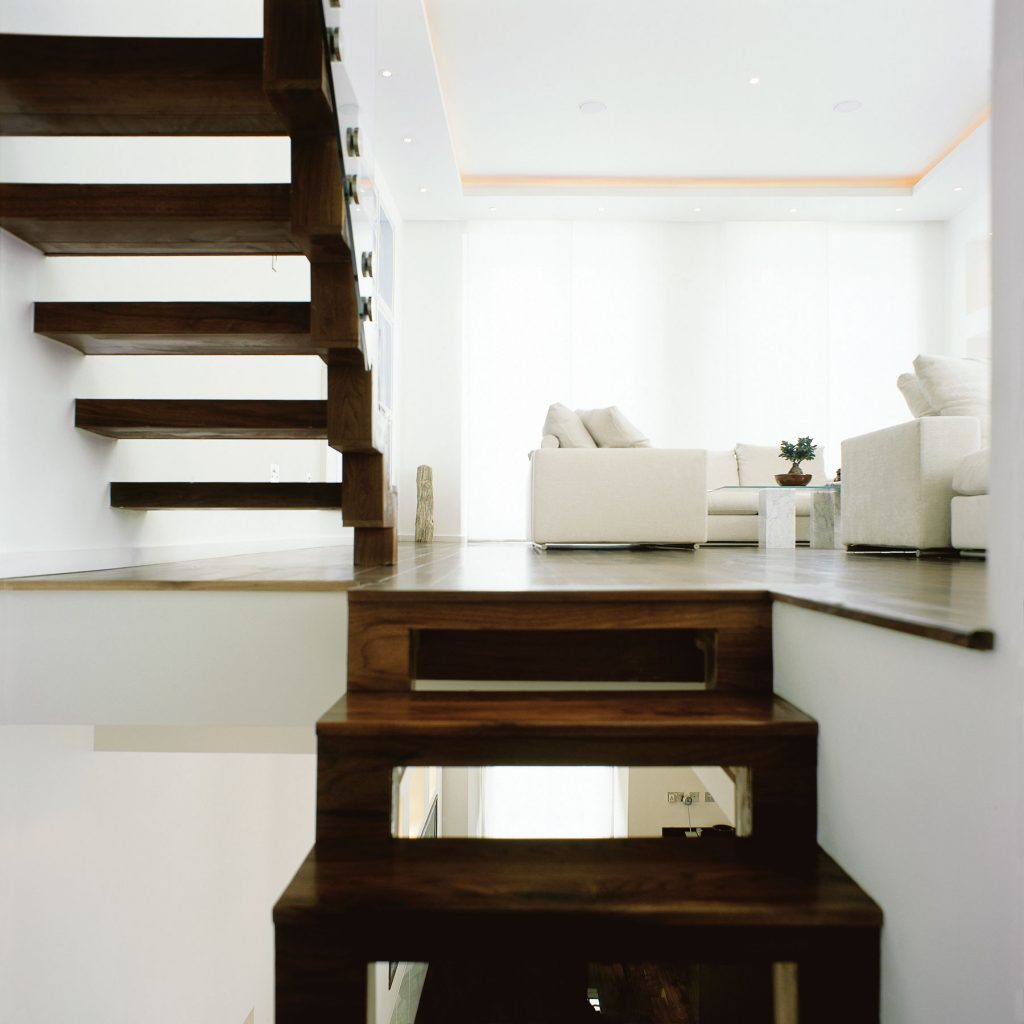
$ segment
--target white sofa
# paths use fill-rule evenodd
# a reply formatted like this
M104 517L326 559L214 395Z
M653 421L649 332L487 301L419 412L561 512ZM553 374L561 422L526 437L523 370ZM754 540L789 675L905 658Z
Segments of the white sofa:
M914 550L985 550L988 536L988 366L980 361L920 355L914 362L916 374L903 374L898 382L916 419L846 440L842 443L842 543L848 547Z
M530 454L528 537L536 544L652 543L697 544L708 542L758 543L758 492L720 491L721 487L745 485L774 485L774 474L788 471L789 462L781 459L775 446L738 445L728 451L640 448L575 448L543 447ZM797 492L797 540L807 541L811 492ZM816 460L804 467L812 473L812 484L826 483L821 450Z

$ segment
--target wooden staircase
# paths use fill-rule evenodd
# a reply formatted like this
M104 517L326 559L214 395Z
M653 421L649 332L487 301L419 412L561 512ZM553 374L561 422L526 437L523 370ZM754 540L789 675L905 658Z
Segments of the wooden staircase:
M0 133L7 135L290 135L290 184L0 184L0 226L50 256L305 255L310 263L310 302L37 302L35 330L86 355L318 355L327 365L327 401L78 400L75 426L111 438L323 439L342 454L344 484L111 482L111 504L120 508L338 509L355 532L355 563L364 566L393 563L396 555L395 495L391 485L389 428L377 413L374 379L360 322L372 309L360 296L349 214L353 186L345 172L321 0L264 0L264 39L146 39L0 35Z
M445 592L378 585L350 593L348 693L318 723L317 843L275 908L278 1024L331 1020L363 1024L369 961L428 961L420 1024L436 1021L490 1023L597 1020L587 1001L588 979L608 988L606 1006L633 1007L621 1021L714 1024L878 1024L880 908L816 845L817 723L772 693L770 597L762 592ZM504 840L395 838L397 768L490 765L719 765L729 770L737 784L736 835L710 839ZM692 682L692 649L703 651L702 691L488 692L487 680L517 678L529 661L533 678L571 678L566 649L585 650L588 635L608 650L620 640L628 654L615 666L630 681L665 676L668 650L676 651L677 676ZM452 669L480 670L482 692L415 692L413 680ZM509 666L499 656L518 642L527 650ZM478 638L481 632L496 644L489 660Z

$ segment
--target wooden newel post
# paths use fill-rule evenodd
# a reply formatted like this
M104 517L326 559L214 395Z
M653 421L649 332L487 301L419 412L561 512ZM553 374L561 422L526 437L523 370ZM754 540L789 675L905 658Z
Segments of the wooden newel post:
M417 504L415 524L415 542L432 543L434 536L434 508L432 470L430 466L422 465L417 468L416 480L417 484Z

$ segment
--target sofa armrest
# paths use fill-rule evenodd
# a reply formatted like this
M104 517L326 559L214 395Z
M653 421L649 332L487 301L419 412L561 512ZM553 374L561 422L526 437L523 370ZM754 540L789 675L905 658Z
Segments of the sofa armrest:
M844 544L915 549L946 548L951 545L950 520L953 474L961 458L980 447L980 424L976 417L925 417L846 440L842 444L842 540Z
M707 539L706 457L704 450L653 449L540 449L531 454L528 537L536 543L698 543Z

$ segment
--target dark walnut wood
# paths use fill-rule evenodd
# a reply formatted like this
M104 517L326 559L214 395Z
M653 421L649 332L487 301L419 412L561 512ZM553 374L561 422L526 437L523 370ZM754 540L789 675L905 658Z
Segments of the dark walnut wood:
M372 371L349 360L332 358L328 367L328 442L332 448L345 453L369 453L382 452L385 447L378 435L380 430L376 409Z
M311 343L309 302L46 302L35 304L35 332L69 345L88 355L315 355L324 350Z
M286 184L146 185L0 184L0 226L46 253L61 255L168 255L294 254L300 252L290 233L290 186Z
M264 0L263 83L268 97L294 136L325 133L338 130L331 93L329 60L324 47L324 18L321 0Z
M162 509L340 510L342 506L342 486L337 483L300 483L209 482L189 483L167 482L111 482L111 505L118 508L143 510Z
M362 453L346 452L343 456L343 476L348 492L348 503L344 513L345 526L381 528L394 526L394 503L389 481L386 473L384 456L378 453Z
M525 950L536 963L622 962L769 963L778 960L796 962L801 983L801 1024L877 1024L880 908L820 850L810 873L796 874L777 867L712 857L679 860L676 843L658 840L592 841L439 841L397 844L389 857L372 850L331 861L311 854L275 907L278 974L293 981L277 1013L283 1024L329 1019L362 1020L364 991L331 982L331 968L391 959L473 964L505 958L521 962ZM299 1001L294 984L305 982L306 999Z
M318 348L331 351L331 361L339 363L346 360L365 369L365 356L356 297L358 286L351 263L339 262L311 263L311 332L314 343Z
M286 125L262 88L262 41L258 39L195 39L0 35L0 135L285 135Z
M391 565L398 563L398 544L397 527L357 527L354 532L354 566L362 568Z
M519 631L574 630L703 630L709 633L707 683L710 689L770 693L772 665L770 596L764 592L720 591L552 591L548 592L436 591L428 592L383 590L362 590L350 596L349 690L408 690L416 674L415 635L421 630L488 630L514 634ZM502 678L501 666L480 664L480 679ZM547 672L539 651L535 672Z
M144 400L78 399L75 406L76 426L110 438L185 439L320 439L326 436L326 407L323 401L309 400Z
M455 680L477 680L483 678L514 680L561 680L707 683L709 654L713 644L713 633L696 630L543 630L506 632L493 630L450 630L417 630L414 636L413 669L416 679Z
M411 693L391 694L349 693L319 721L317 841L321 850L360 841L381 843L391 839L391 769L412 765L474 766L501 765L741 766L750 770L753 825L750 840L765 856L797 868L814 850L816 822L816 723L779 698L704 693L624 692L616 693Z

